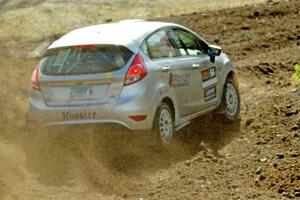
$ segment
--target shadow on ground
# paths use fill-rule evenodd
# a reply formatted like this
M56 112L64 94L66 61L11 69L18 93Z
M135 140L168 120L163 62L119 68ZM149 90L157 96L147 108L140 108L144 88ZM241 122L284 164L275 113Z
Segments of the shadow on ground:
M196 149L203 148L203 144L216 156L221 156L218 151L220 150L230 143L233 139L241 134L240 128L240 119L233 123L225 122L217 118L214 118L210 113L208 115L195 119L190 125L181 131L182 132L179 136L181 143L185 144L186 148Z

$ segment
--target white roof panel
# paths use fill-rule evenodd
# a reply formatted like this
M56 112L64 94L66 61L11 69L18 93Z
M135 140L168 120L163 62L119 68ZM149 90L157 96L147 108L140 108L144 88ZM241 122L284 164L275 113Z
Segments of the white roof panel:
M53 43L49 48L57 48L59 47L70 46L88 44L110 44L121 45L125 46L134 51L138 42L151 32L168 25L175 25L170 23L158 22L136 21L127 20L125 21L114 23L95 25L77 29L70 32L66 34L62 37Z

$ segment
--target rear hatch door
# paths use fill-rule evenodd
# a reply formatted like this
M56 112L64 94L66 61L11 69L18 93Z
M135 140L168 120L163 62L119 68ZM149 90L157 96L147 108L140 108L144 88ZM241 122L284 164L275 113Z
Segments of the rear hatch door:
M39 82L45 102L50 106L65 106L88 105L112 102L118 97L124 84L124 81L127 70L127 65L129 65L132 58L133 53L123 46L111 45L80 45L78 46L66 47L53 49L49 49L46 53L40 64L39 77Z

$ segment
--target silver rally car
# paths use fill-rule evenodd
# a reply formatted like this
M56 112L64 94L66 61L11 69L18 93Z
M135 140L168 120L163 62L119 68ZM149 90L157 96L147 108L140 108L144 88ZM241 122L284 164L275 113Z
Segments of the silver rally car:
M137 20L127 20L114 23L96 25L77 29L66 34L49 46L32 75L29 97L28 123L30 127L41 127L51 125L62 125L96 123L117 123L133 130L149 130L155 140L163 144L169 144L176 131L190 123L192 119L212 111L226 121L233 122L239 118L240 106L240 100L237 81L233 66L227 55L221 52L221 48L208 43L196 33L183 26L174 23L156 22Z

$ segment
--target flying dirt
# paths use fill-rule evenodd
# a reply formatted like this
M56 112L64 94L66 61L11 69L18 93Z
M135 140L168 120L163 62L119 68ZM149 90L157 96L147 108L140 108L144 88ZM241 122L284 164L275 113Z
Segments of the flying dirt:
M50 41L58 36L53 35L37 40L26 40L18 38L0 37L0 106L0 199L9 200L26 199L137 199L170 199L296 199L300 198L300 97L296 86L292 84L291 79L295 65L300 63L300 0L290 0L251 5L212 11L204 11L156 19L156 20L176 22L184 25L199 33L211 43L222 46L224 52L228 53L235 65L239 80L239 88L241 95L241 119L238 123L226 125L209 115L200 118L179 132L172 145L163 151L156 151L146 145L142 134L130 132L119 127L97 125L66 127L53 127L40 130L28 129L26 123L28 90L31 73L38 62L38 58L28 58L27 53L46 40Z

